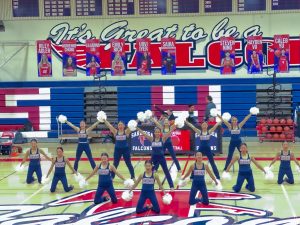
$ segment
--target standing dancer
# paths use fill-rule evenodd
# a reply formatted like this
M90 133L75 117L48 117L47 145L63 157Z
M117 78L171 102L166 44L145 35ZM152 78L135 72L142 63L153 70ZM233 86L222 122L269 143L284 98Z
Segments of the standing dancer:
M240 147L240 155L233 158L233 159L227 168L226 172L229 172L230 169L233 164L237 161L239 162L239 170L236 185L233 186L233 190L236 192L240 192L241 189L245 179L246 181L247 179L246 189L250 191L250 192L254 192L255 191L255 187L253 175L252 170L250 165L252 161L253 162L257 168L264 172L266 175L266 173L262 166L256 161L254 157L250 157L248 151L246 143L242 143Z
M193 178L192 186L190 191L189 202L190 205L193 205L197 203L202 202L202 204L207 205L209 204L208 194L206 185L205 180L205 173L206 171L215 183L217 185L219 184L218 183L215 177L207 165L203 163L202 153L200 152L196 152L195 155L195 160L196 160L194 164L190 166L189 170L187 171L185 175L182 176L182 180L186 179L186 178L192 174ZM198 190L199 191L201 192L202 198L196 198Z
M65 191L66 192L68 192L74 189L74 186L72 185L68 186L68 184L65 170L66 164L69 166L70 170L72 170L73 174L76 174L76 172L72 166L71 165L68 159L64 157L64 151L62 147L57 147L56 152L57 150L57 156L56 158L52 160L52 164L50 168L46 177L46 179L47 179L52 171L54 166L55 166L55 170L51 186L50 190L51 192L55 192L58 182L61 181L62 184Z
M83 152L85 152L89 160L91 167L94 169L96 165L94 160L92 156L92 153L89 144L88 140L88 136L91 131L96 128L96 127L100 122L98 121L88 128L86 128L86 124L85 121L82 120L80 123L80 127L78 127L72 124L71 122L67 121L66 122L69 126L75 130L78 134L79 139L78 140L78 144L76 152L76 159L74 163L74 168L76 172L78 169L78 163L81 157Z
M231 134L231 137L229 146L228 150L228 154L225 165L224 170L225 172L232 159L234 152L236 148L240 151L240 145L242 144L241 135L240 137L241 130L245 123L248 121L252 114L250 113L239 123L238 124L238 120L236 117L232 117L231 120L231 124L227 121L223 119L220 115L217 115L228 128Z
M130 188L130 192L135 189L142 179L142 187L139 199L137 204L136 211L137 214L147 212L145 211L151 210L156 213L160 213L160 208L155 194L154 185L155 181L158 183L159 189L163 191L165 195L165 192L162 185L158 175L153 172L153 166L151 160L146 160L145 163L145 172L139 176L132 188ZM150 205L144 206L145 203L147 199L149 199L151 203Z
M152 148L151 161L153 162L154 166L154 170L156 173L155 168L160 164L165 174L167 180L172 191L174 189L174 185L169 171L168 168L164 153L164 144L171 134L176 128L176 126L172 126L169 132L166 133L162 135L161 131L157 126L154 130L154 137L151 136L139 128L137 126L137 130L144 136L152 143Z
M175 154L171 138L172 137L168 137L164 144L164 152L167 148L174 162L179 173L181 173L181 168L177 158L176 159L176 154ZM170 131L171 127L168 119L164 119L163 124L162 126L155 118L151 118L151 119L162 132L164 134L168 133ZM155 168L156 171L159 168Z
M129 128L128 127L125 131L125 126L123 122L119 121L118 125L118 129L114 128L107 120L103 120L105 124L113 134L115 138L114 159L113 165L117 169L120 162L122 156L129 171L131 176L131 179L135 179L134 169L131 162L131 158L130 149L128 145L128 140L127 140L131 132ZM112 176L114 179L115 175L113 172Z
M46 155L44 151L43 150L38 148L36 139L32 139L30 142L31 144L31 148L26 152L24 157L20 165L21 167L26 161L28 157L30 161L27 174L26 183L29 184L33 183L35 180L34 176L33 178L33 173L36 173L37 178L39 183L41 184L42 176L41 163L40 165L41 157L41 153L47 160L52 161L52 159Z
M275 163L278 158L280 159L280 164L278 178L277 182L278 184L282 184L284 181L290 184L294 184L294 180L293 173L291 167L291 160L292 160L296 163L299 168L300 166L300 165L295 156L293 152L289 150L289 145L287 141L286 141L282 143L282 150L276 154L276 155L272 161L269 166L270 167ZM283 179L286 174L286 177L288 178Z
M213 155L211 151L211 148L209 143L211 134L215 131L220 124L221 123L216 123L212 128L208 130L208 124L205 122L204 121L201 125L201 130L198 129L193 125L187 121L185 121L187 125L197 133L200 137L200 142L199 151L204 155L206 155L213 170L214 174L218 180L219 179L220 179L219 171L218 170L214 160Z
M98 181L98 185L94 201L95 204L99 204L103 202L111 200L113 204L114 203L117 203L117 198L115 192L115 191L112 180L112 173L116 174L116 175L124 181L125 181L125 178L118 172L114 166L109 164L109 160L108 162L109 157L107 153L102 153L101 156L101 161L100 165L95 167L93 171L86 179L87 182L91 177L97 173L98 173L99 177ZM103 197L102 196L106 190L110 197L107 196Z

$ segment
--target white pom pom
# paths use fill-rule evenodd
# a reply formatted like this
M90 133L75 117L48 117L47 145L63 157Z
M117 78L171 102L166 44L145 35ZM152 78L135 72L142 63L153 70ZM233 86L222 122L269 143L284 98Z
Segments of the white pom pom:
M216 118L216 122L219 123L221 122L221 119L218 117L214 117Z
M225 171L222 173L222 179L227 180L231 180L232 179L231 174Z
M253 115L257 115L259 112L259 108L255 107L251 107L250 109L250 113Z
M216 108L212 108L210 111L210 115L213 117L216 117L218 113L218 110Z
M184 119L185 120L189 117L189 113L186 111L184 111L182 112L177 116Z
M121 196L124 201L128 201L132 200L133 196L133 192L131 191L132 192L126 191L125 190L122 194L122 196Z
M300 172L300 168L297 164L296 166L296 170L299 174Z
M74 177L76 182L80 182L80 180L84 180L84 177L79 173L75 174L74 173Z
M66 123L67 119L67 117L63 115L59 115L58 120L60 123Z
M228 121L231 119L231 114L227 112L225 112L224 114L223 112L222 118L223 120Z
M149 120L152 116L152 111L150 110L146 110L144 114L146 119Z
M130 188L134 185L134 181L131 179L126 179L124 182L124 187L126 188Z
M266 173L270 171L272 171L272 167L266 166L265 168L264 166L264 171L266 171Z
M274 179L274 175L272 171L270 170L268 171L266 171L265 178L267 180L273 180Z
M183 118L182 117L178 117L177 119L176 117L174 124L179 128L185 127L184 126L185 122Z
M18 173L19 172L24 171L25 168L24 165L20 165L20 164L16 166L15 169Z
M47 184L49 182L49 178L48 178L45 176L43 176L41 182L43 185Z
M88 183L85 179L81 179L80 181L79 179L79 187L81 188L85 188L88 184Z
M217 191L221 191L223 188L221 183L220 180L217 180L217 185L215 185L216 192Z
M178 183L179 188L180 187L183 187L187 185L188 180L186 179L182 180L181 178Z
M142 122L144 122L146 118L145 113L143 112L138 112L137 115L138 120Z
M97 114L97 120L102 123L105 121L103 120L107 120L107 116L105 112L103 111L99 111Z
M131 120L127 123L129 124L127 125L130 130L131 131L135 131L137 126L137 122L135 120Z
M172 196L168 193L164 195L162 199L164 204L169 205L171 204L172 200Z

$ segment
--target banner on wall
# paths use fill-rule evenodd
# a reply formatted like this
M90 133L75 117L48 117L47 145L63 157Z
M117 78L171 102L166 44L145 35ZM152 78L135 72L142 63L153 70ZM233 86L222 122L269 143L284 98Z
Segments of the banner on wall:
M284 73L289 72L289 54L290 50L289 35L287 34L283 34L285 35L274 35L274 71L278 73Z
M124 46L125 46L125 40L123 39L112 39L110 40L111 48L111 75L116 76L120 76L125 75L125 72L126 58Z
M161 74L163 75L175 75L176 73L176 42L175 38L162 38L161 41L161 59L162 57Z
M38 76L41 77L51 77L52 75L52 65L51 46L51 41L49 40L40 40L36 42L37 48L37 52L38 70Z
M214 154L218 154L222 153L222 134L221 127L219 127L211 134L210 138L209 143L211 150ZM196 133L194 135L195 139L194 144L195 142L194 151L199 151L201 146L200 136ZM199 129L201 129L200 126ZM210 126L209 129L211 128Z
M220 54L221 58L220 71L221 74L235 74L235 39L232 37L221 37L220 40L221 49Z
M262 40L262 36L251 36L247 37L247 45L246 49L247 55L248 69L248 73L251 74L255 74L262 73L263 71L263 51Z
M141 39L137 39L136 43L137 57L137 75L151 75L151 52L150 48L151 46L151 42L150 38L143 38Z
M76 45L76 40L63 40L62 43L62 47L63 51L62 55L63 67L63 76L68 77L72 77L77 76L77 71L76 66L77 68L76 48L77 44Z
M86 75L89 76L95 76L98 74L100 74L100 40L98 39L89 39L87 40L86 41Z

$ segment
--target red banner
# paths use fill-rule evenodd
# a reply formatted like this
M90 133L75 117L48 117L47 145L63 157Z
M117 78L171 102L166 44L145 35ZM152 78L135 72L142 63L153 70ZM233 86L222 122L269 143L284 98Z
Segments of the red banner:
M76 45L76 40L64 40L63 42L62 40L63 56L63 76L77 76L77 71L76 66L77 68L76 48L77 44Z
M287 34L283 34L285 35L274 35L274 71L278 73L284 73L289 72L289 66L290 58L289 60L290 50L289 35Z
M262 36L251 36L247 37L247 44L246 51L247 55L248 71L249 74L253 74L262 73L263 71L263 55Z
M175 38L162 38L161 41L161 54L162 60L161 73L164 75L172 75L176 74L176 42Z
M232 37L221 37L220 40L221 52L220 50L221 61L220 70L221 74L235 74L235 39Z
M38 71L38 76L41 77L51 77L52 75L52 65L51 46L51 41L49 40L40 40L36 42L37 50Z
M89 76L95 76L98 74L100 74L100 40L98 39L88 39L90 40L86 40L86 75Z
M151 46L151 42L150 38L144 38L142 39L137 39L136 43L137 57L137 75L151 75L151 52L150 48Z
M110 43L111 45L111 75L116 76L120 76L125 75L126 69L125 71L126 59L125 50L124 48L125 44L125 40L123 39L111 39Z
M171 138L174 150L177 151L190 151L191 148L190 143L190 130L176 130L172 132Z

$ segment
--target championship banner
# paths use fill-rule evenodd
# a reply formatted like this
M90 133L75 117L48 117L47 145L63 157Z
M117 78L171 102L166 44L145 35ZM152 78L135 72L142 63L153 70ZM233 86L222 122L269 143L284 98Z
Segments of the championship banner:
M98 74L100 74L100 40L98 39L89 39L87 40L86 41L86 75L89 76L95 76Z
M284 73L289 72L289 54L290 50L289 35L287 34L283 35L274 35L274 71L278 73Z
M51 41L49 40L40 40L36 42L37 47L37 51L38 69L38 76L41 77L51 77L52 75L52 66L51 47Z
M137 131L135 131L131 133L130 138L130 148L133 154L134 153L140 154L145 154L145 153L150 155L152 150L151 142L142 135ZM173 131L171 135L171 138L174 150L178 152L187 151L191 151L190 140L190 130L184 130L178 129L174 131ZM154 126L140 126L141 129L145 131L148 135L153 136L154 130Z
M116 76L120 76L125 75L125 69L126 59L124 47L125 43L125 40L123 39L112 39L110 40L111 46L111 75Z
M218 154L222 153L222 140L221 127L218 127L211 135L209 144L211 148L211 150L215 155L216 153ZM196 132L194 136L195 138L195 144L194 149L195 151L199 151L200 147L201 144L199 136ZM209 129L211 128L210 126Z
M232 37L221 37L220 40L221 50L220 54L221 58L220 73L223 74L235 74L235 39Z
M161 74L164 75L175 75L176 73L176 42L175 38L162 38L161 41L161 55L162 59Z
M62 46L63 52L62 56L63 66L63 76L69 77L72 76L77 76L77 71L76 66L77 68L76 48L77 44L76 45L76 40L65 40L63 41L62 42Z
M262 47L263 49L262 42L262 36L251 36L247 37L247 45L246 49L247 55L248 69L248 73L251 74L255 74L262 73L263 71L263 54Z
M151 75L151 52L150 48L151 46L151 42L150 38L144 38L142 39L137 39L136 43L137 57L137 75Z

